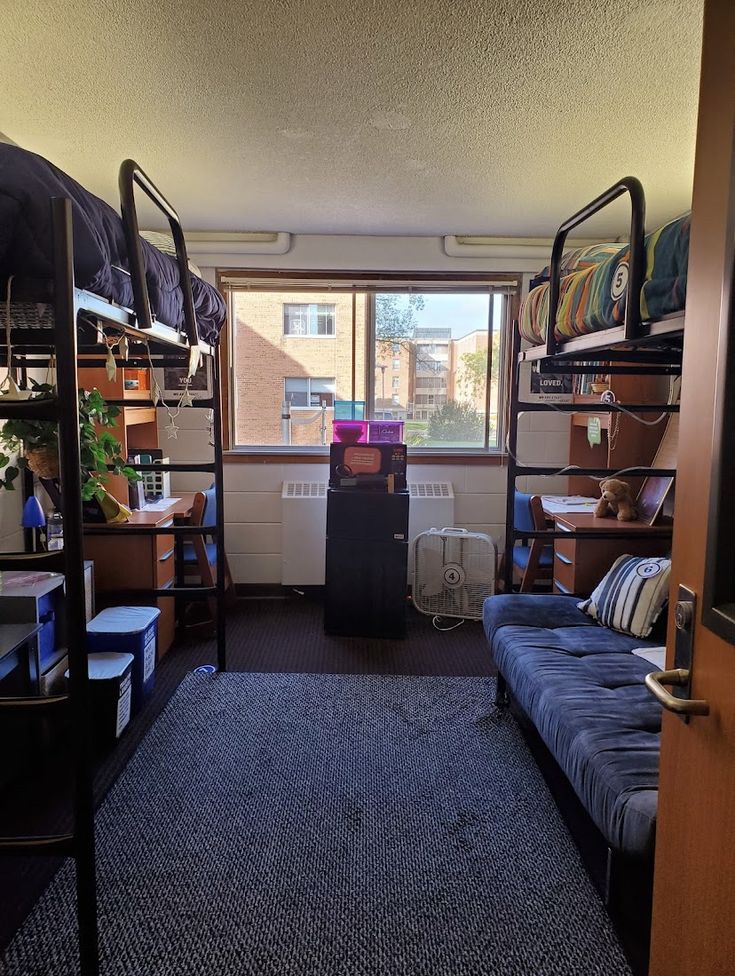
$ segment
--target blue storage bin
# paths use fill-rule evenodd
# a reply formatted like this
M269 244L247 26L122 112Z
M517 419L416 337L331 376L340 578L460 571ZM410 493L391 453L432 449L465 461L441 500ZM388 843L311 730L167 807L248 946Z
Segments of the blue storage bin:
M132 678L132 712L136 713L153 689L155 677L157 634L157 620L161 611L155 607L110 607L97 614L87 626L87 646L89 652L109 652L128 653L133 655Z
M38 597L37 605L38 621L42 626L39 636L39 660L41 673L45 672L53 663L56 656L56 645L57 641L56 628L56 617L58 604L63 598L63 591L60 586L58 589L42 595Z
M365 420L365 401L339 400L335 400L333 404L333 416L334 420Z

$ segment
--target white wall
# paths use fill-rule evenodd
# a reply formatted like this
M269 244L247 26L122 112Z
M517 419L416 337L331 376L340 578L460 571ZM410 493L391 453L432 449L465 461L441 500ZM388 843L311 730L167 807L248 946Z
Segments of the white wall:
M310 270L367 270L473 272L518 272L523 283L545 263L544 249L513 247L512 257L474 258L451 258L444 254L440 237L391 238L344 236L296 236L289 254L276 256L227 253L199 253L194 245L190 251L209 281L215 281L215 266ZM281 583L281 487L284 480L328 481L328 466L325 462L310 464L251 463L225 465L226 545L233 575L239 583ZM459 526L489 534L502 546L505 533L506 467L496 466L422 464L409 460L409 481L452 481L455 493L455 522ZM554 413L536 413L520 418L519 455L520 461L563 465L568 461L569 419ZM172 460L195 461L211 457L203 410L183 410L178 418L182 428L176 440L167 440L161 424L161 444ZM567 491L566 479L518 479L519 490ZM205 475L173 475L173 492L206 487L210 479Z
M269 463L225 464L225 494L226 546L231 569L236 583L279 584L281 580L281 489L283 480L328 481L328 464L322 462L291 464ZM455 522L457 526L490 534L502 548L505 530L506 468L499 466L420 464L409 459L409 481L451 481L455 492ZM568 456L568 419L556 413L533 413L521 417L519 440L519 459L528 462L564 465ZM167 440L160 417L161 445L172 461L202 461L211 457L203 409L183 409L177 420L181 427L176 440ZM517 482L520 490L565 492L566 478L522 478ZM173 474L172 494L208 487L210 476L198 474Z

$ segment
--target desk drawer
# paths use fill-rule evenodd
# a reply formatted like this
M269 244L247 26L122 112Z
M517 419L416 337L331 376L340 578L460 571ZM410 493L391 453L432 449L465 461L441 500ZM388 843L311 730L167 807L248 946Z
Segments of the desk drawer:
M555 538L554 545L555 555L558 554L568 561L572 563L576 562L577 544L578 540L574 537L570 538Z
M574 593L576 589L576 568L574 562L562 552L555 551L553 572L554 582L560 584L560 588L568 592Z
M155 541L155 548L156 556L159 558L167 553L174 546L174 535L157 535L154 537ZM173 520L167 520L156 527L163 528L173 525Z
M170 540L170 545L158 558L156 569L156 584L159 588L174 579L175 573L175 559L174 536L160 536L159 539L166 539Z

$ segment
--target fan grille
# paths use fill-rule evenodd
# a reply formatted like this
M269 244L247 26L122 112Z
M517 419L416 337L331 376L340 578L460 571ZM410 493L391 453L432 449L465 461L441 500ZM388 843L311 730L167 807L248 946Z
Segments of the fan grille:
M495 592L496 552L492 538L480 533L446 533L432 530L418 535L414 543L413 603L420 612L430 615L468 619L481 619L484 600Z

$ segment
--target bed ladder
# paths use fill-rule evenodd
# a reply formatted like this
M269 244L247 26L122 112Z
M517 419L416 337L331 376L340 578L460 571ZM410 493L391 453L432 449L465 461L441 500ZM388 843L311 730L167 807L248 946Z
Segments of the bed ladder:
M47 571L63 573L65 577L69 671L69 695L0 698L0 718L4 721L17 716L40 718L67 708L71 715L74 777L73 832L49 835L0 837L0 855L72 857L76 864L77 912L81 976L99 976L96 888L93 779L89 728L89 684L87 659L78 398L76 370L77 354L77 313L74 284L71 200L58 198L52 201L54 256L54 297L57 382L57 396L36 400L0 398L0 419L43 419L58 423L62 514L64 519L64 549L40 553L0 553L0 570Z

